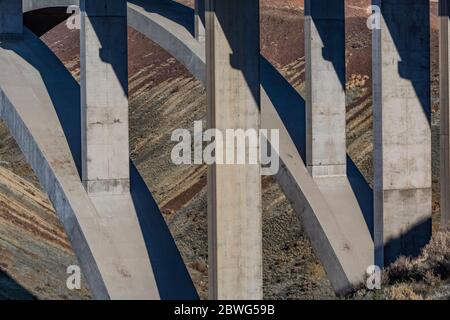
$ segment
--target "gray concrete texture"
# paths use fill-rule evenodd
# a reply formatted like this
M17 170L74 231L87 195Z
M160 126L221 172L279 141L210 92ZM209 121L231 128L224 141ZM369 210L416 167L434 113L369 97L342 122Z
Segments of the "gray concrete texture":
M429 236L428 222L431 214L431 185L429 139L429 77L429 51L426 46L428 29L422 26L429 23L427 1L385 1L373 1L382 7L383 15L382 29L374 32L374 90L376 153L377 164L375 193L376 205L375 225L378 253L387 245L387 251L397 254L405 249L422 246ZM280 156L282 164L278 179L284 191L293 204L297 214L301 217L316 252L321 260L336 291L343 292L362 280L366 268L373 263L373 242L370 234L373 227L372 197L371 190L353 163L347 157L346 176L313 178L309 175L305 162L307 152L305 102L265 59L261 57L261 128L280 128ZM206 85L205 46L194 39L194 11L174 2L141 1L136 0L128 2L128 24L160 45L186 66L189 71ZM336 85L342 66L331 63L335 56L324 59L323 52L320 61L324 71L331 75L338 96L342 94ZM329 25L327 17L334 12L329 4L327 9L316 16L315 29L324 45L328 43L326 36L319 32L322 24ZM24 0L24 10L47 4L55 5L55 1L30 1ZM339 51L342 45L337 36L337 43L328 44ZM342 117L338 108L336 114L330 113L329 117ZM320 51L321 42L317 42L316 52ZM336 137L337 147L342 140ZM311 54L311 67L314 62ZM335 126L334 131L342 130Z
M431 236L431 180L430 69L429 0L404 1L383 0L372 2L381 8L381 29L373 31L373 89L374 111L374 160L375 230L376 264L383 265L392 262L400 255L418 255L422 247L427 244Z
M306 0L305 5L305 32L306 86L307 138L307 162L308 168L313 177L319 176L337 176L346 174L346 133L345 66L345 2L340 0Z
M450 121L450 84L449 80L450 44L449 38L450 0L439 0L440 32L439 38L440 44L440 66L439 70L440 78L440 137L440 155L441 159L440 164L440 170L441 200L440 198L441 225L442 229L448 229L450 226L450 139L449 135Z
M129 191L129 157L128 92L127 33L126 0L84 0L80 2L81 8L80 64L81 88L82 120L83 181L88 193L101 193L122 194Z
M195 19L194 23L195 23L194 29L195 27L195 37L197 41L201 42L205 42L206 38L205 19L205 0L195 0Z
M211 299L231 300L248 299L262 299L262 231L261 186L261 165L257 164L234 165L216 164L209 167L208 174L209 275L209 295ZM207 50L207 79L208 127L217 129L224 133L226 129L260 130L259 55L259 0L230 0L224 1L208 0L206 4Z

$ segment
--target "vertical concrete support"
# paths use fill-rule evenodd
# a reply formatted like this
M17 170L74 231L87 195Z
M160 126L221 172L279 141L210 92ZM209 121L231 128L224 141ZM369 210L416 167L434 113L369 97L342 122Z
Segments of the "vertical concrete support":
M345 4L343 0L305 0L305 7L306 84L307 120L307 161L308 169L313 176L337 176L346 174L346 160L345 75Z
M262 233L260 164L249 164L249 149L247 143L246 154L247 164L214 164L209 167L208 188L209 252L209 293L211 299L262 299ZM259 0L208 0L206 9L207 31L207 70L208 124L210 128L216 128L225 135L225 129L259 130L260 124L259 27ZM230 149L229 144L223 149ZM237 152L236 145L232 149Z
M441 202L440 200L441 224L442 229L448 229L450 226L450 141L449 137L450 117L450 84L449 80L450 50L449 32L450 0L439 0L440 31L440 104L440 171Z
M376 264L390 263L401 255L416 255L429 240L431 235L431 141L430 118L430 71L429 0L404 1L392 0L378 0L372 2L381 8L381 28L373 31L373 88L374 110L374 159L375 171L374 192Z
M206 35L205 26L205 1L207 0L195 0L195 38L200 42L205 42Z
M14 0L0 0L0 36L5 35L14 35L21 34L23 29L22 6L22 1Z
M127 58L127 9L125 0L81 0L82 21L81 26L81 68L82 122L83 180L88 193L120 194L129 191L129 154L128 111L128 81Z

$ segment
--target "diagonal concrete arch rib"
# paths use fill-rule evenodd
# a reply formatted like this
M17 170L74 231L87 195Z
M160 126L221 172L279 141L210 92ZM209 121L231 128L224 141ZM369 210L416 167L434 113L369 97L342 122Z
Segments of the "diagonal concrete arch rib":
M296 212L302 219L316 253L324 265L332 285L338 293L348 291L353 285L362 281L367 267L374 264L374 248L371 233L373 221L373 198L372 191L352 161L348 158L347 177L333 177L314 180L309 174L304 163L306 134L305 127L305 109L304 100L267 60L261 57L261 96L262 128L280 129L280 158L282 167L278 175L278 180L286 195L292 203ZM194 21L194 11L174 1L134 0L128 2L128 24L161 46L179 61L202 83L206 83L205 44L196 41L193 35ZM50 6L78 4L78 0L24 0L24 10L32 10Z
M80 88L76 81L48 47L26 29L20 39L2 39L0 46L0 115L6 123L26 158L36 173L44 189L48 194L70 239L94 297L100 299L197 299L197 293L155 202L135 167L131 168L132 188L131 193L112 198L98 197L90 198L82 185L78 169L81 157L80 144Z

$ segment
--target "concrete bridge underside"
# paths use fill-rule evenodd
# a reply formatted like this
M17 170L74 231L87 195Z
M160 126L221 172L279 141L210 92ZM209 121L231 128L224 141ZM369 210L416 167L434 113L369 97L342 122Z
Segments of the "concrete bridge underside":
M305 103L303 99L266 59L261 56L261 118L262 128L280 129L280 154L282 168L278 175L280 183L304 224L316 252L321 260L336 291L343 292L363 279L365 269L373 263L373 244L368 225L371 214L371 191L354 164L349 160L348 178L331 179L319 186L309 174L302 156L306 142ZM200 81L206 85L205 46L193 37L193 25L194 11L175 2L165 3L154 1L133 1L128 3L128 24L157 43L181 62ZM75 199L68 214L57 205L65 198L70 199L73 191L67 187L57 192L45 183L45 177L40 168L49 167L47 174L57 175L58 168L33 162L33 157L21 141L20 135L14 135L43 183L43 187L49 194L67 230L85 272L98 268L96 279L89 279L90 287L94 287L104 276L99 265L106 263L101 256L105 252L116 252L119 260L132 261L121 256L113 240L90 239L91 219L84 219L78 211L75 206L79 201L89 205L93 216L103 216L101 225L109 236L120 242L115 235L114 227L108 231L104 225L113 214L110 199L96 203L93 199L88 202L73 162L71 178L84 200ZM63 129L75 160L80 158L78 137L71 132L78 126L60 117L54 119L54 130ZM56 91L37 77L32 81L28 80L29 84L37 85L47 98L45 108L49 114L59 108L52 97ZM79 1L42 1L24 1L24 12L55 6L77 5ZM135 221L133 229L137 230L136 213L129 198L121 200L130 221ZM39 143L37 151L46 146L51 147L68 145L61 137L60 143ZM141 293L141 297L159 298L153 284L146 295ZM24 63L21 50L8 51L9 55ZM45 72L44 67L30 63L27 67L32 72ZM40 42L27 31L24 43L36 43ZM14 100L12 95L1 85L5 100ZM57 59L47 50L41 61ZM193 297L192 291L178 291L180 297ZM60 83L65 83L60 79L69 79L53 72L53 76ZM78 236L72 232L75 221L79 225ZM150 276L159 272L154 266L147 283L154 283ZM142 250L136 252L136 257L149 257ZM106 297L106 291L111 297L111 287L96 297ZM89 259L84 257L87 247L91 253ZM17 103L10 102L11 108L18 109ZM71 159L67 147L64 158ZM124 291L122 295L113 295L114 298L128 296ZM23 123L28 132L32 124ZM80 91L71 80L74 92ZM69 216L72 223L67 224L65 216ZM108 243L113 246L108 250L103 243ZM106 272L120 277L120 272ZM156 247L156 243L150 244L146 241L148 247ZM137 238L132 243L145 243ZM186 270L181 270L182 278L186 275ZM148 233L156 233L154 226ZM10 127L14 128L14 124L6 121ZM96 245L102 251L95 252ZM70 110L80 110L74 106ZM152 202L152 210L157 210ZM173 296L169 294L160 298ZM75 111L73 117L78 118ZM359 190L356 195L353 190Z
M18 74L16 78L0 74L1 114L52 201L64 225L86 275L91 289L97 298L196 298L195 290L159 211L136 169L131 165L130 195L95 200L86 194L80 179L81 153L80 123L76 119L80 119L79 86L45 45L26 29L22 40L4 40L0 50L0 70L9 70L5 75ZM354 163L346 155L346 169L343 175L313 178L306 165L307 125L305 101L265 58L260 58L261 96L261 128L280 129L280 158L282 165L277 177L284 191L304 225L315 251L322 262L336 293L345 292L363 279L367 267L374 264L373 219L373 193ZM135 1L128 1L128 25L150 38L182 63L198 80L207 85L205 43L196 39L194 33L194 10L173 1ZM60 0L23 0L24 12L51 7L65 7L69 5L78 5L80 1ZM40 113L28 108L37 102ZM124 224L129 230L124 233Z

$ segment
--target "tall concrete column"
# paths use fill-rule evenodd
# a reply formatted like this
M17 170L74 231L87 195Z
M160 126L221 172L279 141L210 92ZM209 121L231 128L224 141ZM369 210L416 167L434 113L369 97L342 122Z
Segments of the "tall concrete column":
M88 193L97 193L120 194L129 191L129 154L128 111L128 81L127 58L127 9L125 0L81 0L82 21L81 26L81 80L83 139L82 143L83 159L82 163L83 179Z
M442 229L446 229L450 227L450 141L449 137L450 117L450 84L449 80L450 44L449 38L450 34L449 30L450 0L439 0L440 29L440 88L440 147L440 173L441 199L440 203L441 221L441 225Z
M209 167L208 184L209 255L209 294L211 299L262 299L262 232L260 163L252 164L248 161L249 149L247 143L246 164L214 164ZM208 124L210 128L216 128L225 135L225 129L260 129L259 20L259 0L208 0L206 13L207 29L207 72Z
M430 34L429 0L400 1L394 0L377 0L372 2L381 8L381 28L373 30L373 71L374 127L374 155L375 175L374 179L375 227L376 264L390 263L401 255L417 255L421 248L428 243L431 235L431 153L430 106Z
M306 0L305 3L306 89L307 117L307 163L310 173L314 176L337 176L346 174L346 160L345 75L345 4L343 0Z
M205 24L205 1L207 0L195 0L195 37L198 41L203 42L204 42L206 37Z
M21 34L23 29L22 5L22 1L12 0L0 0L0 35L8 35Z

